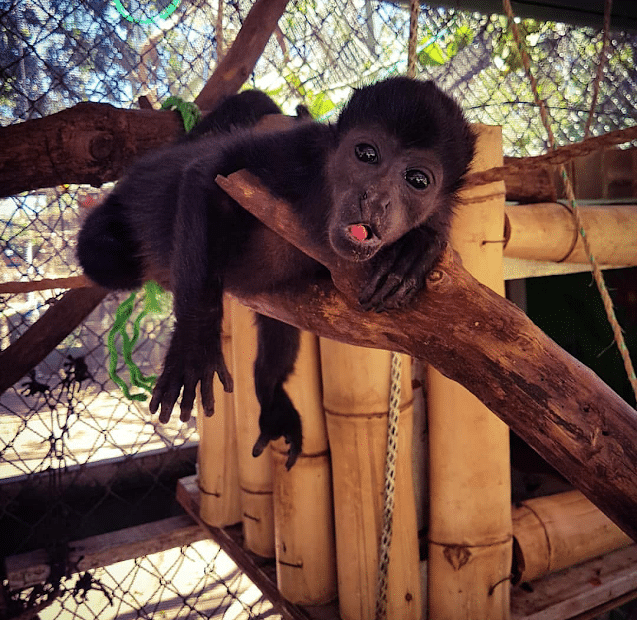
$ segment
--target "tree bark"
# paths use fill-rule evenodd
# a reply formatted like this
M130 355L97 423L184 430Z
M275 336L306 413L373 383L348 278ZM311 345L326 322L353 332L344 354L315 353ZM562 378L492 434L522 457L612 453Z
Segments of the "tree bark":
M139 110L122 110L107 104L83 102L56 114L0 128L0 197L11 196L25 191L64 184L89 184L96 187L119 178L128 165L144 153L159 147L183 134L183 124L178 115L171 111Z
M347 263L306 235L286 203L272 198L245 173L241 172L217 181L229 194L281 236L330 268L338 292L330 282L312 282L302 291L293 293L282 291L250 296L237 294L240 300L254 310L323 336L356 345L399 351L427 361L443 374L466 387L631 537L637 541L637 412L587 368L552 341L514 305L479 283L463 269L449 249L444 253L437 268L429 275L426 289L409 308L380 313L362 312L354 298L366 275L365 263Z

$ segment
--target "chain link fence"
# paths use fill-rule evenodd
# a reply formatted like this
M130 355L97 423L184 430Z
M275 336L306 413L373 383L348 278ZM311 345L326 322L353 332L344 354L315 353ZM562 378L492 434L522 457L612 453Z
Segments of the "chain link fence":
M4 558L44 548L51 571L42 583L16 588L4 575L0 617L14 618L29 609L45 618L128 618L164 617L271 618L271 606L211 541L199 541L167 551L92 570L68 571L68 541L182 514L174 499L175 480L195 472L197 436L195 424L160 424L148 414L146 404L126 400L108 377L109 356L106 343L116 308L125 296L111 295L35 369L0 397L0 553ZM86 100L130 108L144 95L155 107L172 94L192 101L214 71L219 55L235 38L252 4L246 0L231 2L148 0L0 0L0 118L3 126L48 115ZM406 70L409 11L404 4L372 0L291 1L248 83L267 92L290 114L302 102L316 119L329 122L354 86ZM518 52L504 17L424 6L419 20L418 76L435 80L462 103L471 121L503 125L505 156L535 155L546 149L546 138ZM79 275L74 241L84 212L107 188L65 186L43 189L0 200L0 284ZM553 118L556 140L562 144L583 139L602 42L601 30L523 19L520 25L529 48L540 89ZM594 135L635 124L637 34L614 31L609 41L605 71L592 127ZM16 341L64 292L59 290L0 295L0 349ZM134 357L145 374L159 371L171 320L169 314L148 316Z

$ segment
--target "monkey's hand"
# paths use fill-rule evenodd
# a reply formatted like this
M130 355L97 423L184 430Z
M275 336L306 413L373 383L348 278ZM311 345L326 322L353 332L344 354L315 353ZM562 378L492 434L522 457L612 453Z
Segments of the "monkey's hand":
M169 419L183 385L180 420L185 421L190 419L196 393L197 383L201 382L201 399L205 416L211 416L214 412L213 377L216 372L226 392L233 392L233 380L226 366L222 352L220 334L210 337L215 332L181 325L178 320L164 363L164 368L154 388L149 408L153 415L161 407L159 421L165 424Z
M409 232L389 247L383 249L371 259L373 267L372 276L363 288L358 300L364 310L373 310L377 312L402 307L410 303L417 293L424 287L427 276L435 264L445 245L444 238L429 228L422 226Z

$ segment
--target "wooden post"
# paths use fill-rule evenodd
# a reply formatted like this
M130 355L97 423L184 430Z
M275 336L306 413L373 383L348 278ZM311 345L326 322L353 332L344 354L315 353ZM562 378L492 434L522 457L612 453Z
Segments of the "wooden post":
M197 399L197 426L200 437L198 453L198 481L200 492L200 515L202 520L211 526L222 527L237 523L241 520L237 455L237 447L233 395L225 392L216 374L213 381L215 405L215 414L209 418L203 414L200 399ZM222 328L222 350L227 364L232 368L231 322L229 297L224 299L224 318Z
M510 205L506 207L507 238L504 252L505 256L537 260L588 263L589 259L584 249L582 239L571 213L564 205L557 203L541 203L526 205ZM591 251L600 264L619 265L637 265L637 205L608 205L583 205L578 208L591 246Z
M342 344L329 340L321 340L321 360L324 389L324 398L333 468L334 502L340 614L344 620L370 620L374 617L378 567L378 551L382 522L390 379L390 353ZM415 620L421 618L421 605L418 543L411 462L412 404L410 357L403 356L402 381L393 535L390 553L388 592L388 619Z
M232 302L232 337L234 380L235 388L234 397L242 513L244 533L244 541L246 548L263 557L275 557L274 534L272 464L271 450L268 446L258 458L252 457L252 448L259 435L258 421L260 408L255 394L253 372L257 349L256 330L253 311L236 302Z
M285 466L289 446L281 439L273 444L274 478L274 506L278 588L286 599L296 604L313 605L326 603L336 598L336 555L334 533L331 470L324 411L323 410L318 337L302 331L300 349L294 372L286 383L286 390L303 418L303 451L293 468L289 472Z
M529 581L631 544L632 540L615 525L598 509L577 490L554 495L526 500L513 509L514 563L514 582Z
M510 470L508 428L467 390L430 367L428 374L428 401L430 448L430 519L428 580L429 616L438 620L502 620L510 617L509 600L512 539L511 535ZM504 198L504 185L500 182L466 190L455 221L452 244L460 254L466 269L479 280L501 294L505 293L502 272L502 242ZM502 164L501 131L499 127L477 126L477 152L472 171L482 170Z

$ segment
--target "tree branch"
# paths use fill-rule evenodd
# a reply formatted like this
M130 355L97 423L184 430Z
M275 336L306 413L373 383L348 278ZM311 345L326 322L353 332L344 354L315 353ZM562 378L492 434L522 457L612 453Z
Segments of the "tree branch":
M428 279L427 288L409 308L383 313L362 312L354 299L364 273L364 264L345 264L330 251L317 246L317 241L308 237L284 201L275 200L242 171L217 181L231 196L289 242L326 265L344 296L329 282L312 282L301 292L279 292L249 296L237 294L239 300L259 312L328 338L357 345L405 352L430 363L443 374L466 387L628 534L637 540L637 413L594 374L551 340L514 305L481 284L463 269L449 249Z
M12 196L24 191L70 183L89 184L98 187L121 176L125 168L141 155L183 135L183 125L178 115L170 111L140 110L120 110L108 104L83 102L53 115L0 128L0 144L4 145L0 152L0 197Z
M218 65L214 73L195 100L198 106L203 109L213 109L218 102L225 96L236 93L252 72L266 45L287 5L288 0L257 0L251 8L232 46Z
M39 363L102 302L108 291L96 286L87 287L69 290L61 298L48 308L44 315L13 343L0 353L0 395Z

